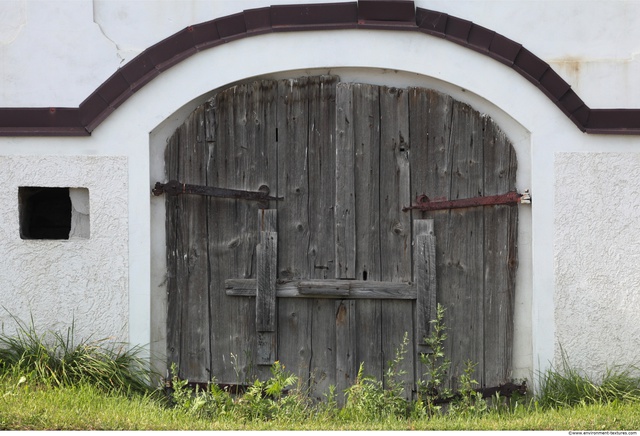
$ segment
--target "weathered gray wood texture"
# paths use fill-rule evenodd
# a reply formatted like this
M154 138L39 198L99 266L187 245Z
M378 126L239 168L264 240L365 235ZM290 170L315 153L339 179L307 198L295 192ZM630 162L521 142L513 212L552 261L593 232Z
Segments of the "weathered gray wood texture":
M195 381L216 380L223 383L242 383L256 376L268 376L268 365L277 359L309 386L312 396L321 399L332 383L341 391L354 381L359 364L364 361L366 373L382 379L406 333L410 344L401 366L406 396L410 396L422 371L417 356L434 314L436 301L445 305L449 338L445 346L452 359L451 385L468 358L478 363L476 378L484 385L496 385L510 378L513 331L513 298L515 290L517 207L499 206L430 212L402 212L419 194L450 199L496 194L515 189L516 159L508 139L489 118L439 92L420 88L401 89L365 84L340 83L334 75L272 81L257 81L224 89L195 111L167 143L166 177L188 183L252 190L265 185L284 200L271 201L268 210L260 211L258 202L189 196L167 197L168 323L168 361L179 363L181 375Z

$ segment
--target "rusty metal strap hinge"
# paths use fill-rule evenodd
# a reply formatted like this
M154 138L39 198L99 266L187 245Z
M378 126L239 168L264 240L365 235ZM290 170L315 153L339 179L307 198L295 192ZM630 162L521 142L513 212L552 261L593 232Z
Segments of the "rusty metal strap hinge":
M261 185L258 191L251 191L189 184L184 183L173 180L166 183L157 182L152 192L156 196L164 194L175 196L177 195L190 194L226 198L232 198L252 201L265 202L271 200L282 200L284 197L275 197L269 195L270 191L267 185Z
M432 200L424 194L418 196L416 200L416 204L402 208L404 212L415 209L425 211L443 210L474 207L494 205L515 205L519 203L531 203L531 197L528 190L523 193L519 193L514 191L499 195L485 196L452 200Z

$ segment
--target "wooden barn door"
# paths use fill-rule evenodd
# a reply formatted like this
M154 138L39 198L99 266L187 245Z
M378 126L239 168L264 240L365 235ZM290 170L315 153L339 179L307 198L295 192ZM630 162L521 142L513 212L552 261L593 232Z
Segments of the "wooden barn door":
M445 305L449 337L446 347L453 361L451 375L459 374L467 358L479 364L476 376L486 387L508 381L510 375L517 211L512 205L427 212L408 208L419 194L450 199L496 194L514 189L516 163L511 145L490 119L438 92L421 88L399 89L371 85L339 83L336 76L322 76L278 81L263 80L227 88L195 111L170 139L166 155L167 178L189 184L254 192L266 186L275 200L260 203L249 199L193 195L167 196L168 315L168 361L178 363L181 376L197 382L242 383L255 376L267 377L269 365L277 359L297 374L318 399L334 384L340 391L353 382L360 362L365 362L365 372L381 379L406 333L409 343L402 367L408 397L422 371L417 355L435 312L436 300Z

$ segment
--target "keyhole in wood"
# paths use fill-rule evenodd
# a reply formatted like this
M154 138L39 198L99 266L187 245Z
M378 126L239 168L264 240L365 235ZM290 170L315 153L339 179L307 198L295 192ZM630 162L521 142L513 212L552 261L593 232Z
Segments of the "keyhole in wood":
M364 271L363 272L363 280L366 281L368 276L368 274L366 270Z

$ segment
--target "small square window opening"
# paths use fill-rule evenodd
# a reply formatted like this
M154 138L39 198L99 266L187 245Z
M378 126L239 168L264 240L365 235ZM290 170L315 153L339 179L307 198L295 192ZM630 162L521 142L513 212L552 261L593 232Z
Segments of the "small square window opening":
M51 187L19 187L20 238L25 239L50 240L63 240L79 238L89 239L89 191L85 188Z

